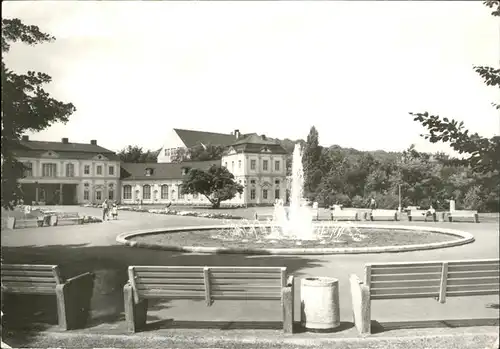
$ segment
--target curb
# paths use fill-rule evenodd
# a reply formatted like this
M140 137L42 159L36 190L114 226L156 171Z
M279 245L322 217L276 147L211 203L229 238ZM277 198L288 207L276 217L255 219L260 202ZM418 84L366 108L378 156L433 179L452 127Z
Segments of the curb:
M418 231L435 232L460 237L457 240L434 243L397 246L360 247L356 248L235 248L213 247L187 246L177 246L153 244L128 240L137 236L149 235L161 233L170 233L187 231L192 230L208 230L229 228L225 225L221 225L190 227L164 228L123 233L117 236L116 241L117 243L132 247L145 248L170 251L193 253L222 254L242 254L265 255L315 255L338 254L353 254L386 253L405 252L453 247L471 243L475 240L473 235L469 233L453 229L436 227L388 225L362 224L361 226L369 228L376 228L397 229ZM315 226L339 225L339 223L326 224L322 223Z
M223 336L219 335L211 336L175 335L168 336L150 335L140 335L112 334L39 332L32 336L34 345L42 341L51 341L55 344L69 347L70 343L82 345L89 339L96 341L104 346L111 344L115 347L137 347L132 345L137 344L146 345L150 348L154 347L159 348L175 347L190 348L210 347L214 348L253 348L257 347L263 348L268 346L274 348L306 347L316 348L320 347L329 348L406 348L455 348L459 347L478 348L489 348L499 336L496 332L447 334L432 334L412 336L358 337L346 337L340 338L319 336L287 336L283 337L271 336ZM24 334L19 332L19 338Z

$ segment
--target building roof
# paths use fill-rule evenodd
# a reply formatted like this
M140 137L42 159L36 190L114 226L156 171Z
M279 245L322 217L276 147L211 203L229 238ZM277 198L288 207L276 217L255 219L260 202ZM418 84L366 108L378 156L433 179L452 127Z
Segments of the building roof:
M273 154L287 154L287 152L281 145L278 141L268 139L264 136L260 136L254 133L246 136L233 143L230 147L237 151L235 152L250 153L260 153L267 149ZM225 152L226 155L228 153L229 149L228 148Z
M35 141L23 139L19 141L19 146L14 150L14 154L19 157L39 157L48 151L54 151L60 158L75 159L89 159L96 155L101 154L108 158L110 160L119 160L119 157L112 151L96 144L76 143L71 143L40 141Z
M202 144L206 145L210 144L215 145L230 145L237 139L235 134L228 134L216 133L200 131L191 130L179 129L174 128L174 130L180 138L186 147L190 148L197 145Z
M213 165L221 165L220 160L216 160L212 161L190 161L179 163L121 163L121 179L126 180L145 180L143 179L152 180L175 179L182 179L183 175L182 170L185 168L195 168L203 170L208 170ZM146 173L146 169L152 169L153 173L147 177Z

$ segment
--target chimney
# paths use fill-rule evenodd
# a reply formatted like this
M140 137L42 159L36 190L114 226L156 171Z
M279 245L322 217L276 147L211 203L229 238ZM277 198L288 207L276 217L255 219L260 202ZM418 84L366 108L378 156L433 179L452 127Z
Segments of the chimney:
M62 138L62 143L64 144L68 144L69 143L69 139L67 138Z
M29 136L27 135L23 135L22 137L22 141L29 141Z
M90 143L92 145L97 145L97 140L91 140Z
M241 134L240 133L239 129L235 129L234 134L237 140L238 139L239 139Z
M266 140L266 136L263 134L262 133L261 138L264 140Z

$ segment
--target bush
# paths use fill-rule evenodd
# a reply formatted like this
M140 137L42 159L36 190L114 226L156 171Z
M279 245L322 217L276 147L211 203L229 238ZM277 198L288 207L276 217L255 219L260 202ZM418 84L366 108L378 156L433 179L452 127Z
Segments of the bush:
M352 202L352 207L357 208L365 208L366 206L366 202L367 200L362 197L358 195L357 195L353 197Z

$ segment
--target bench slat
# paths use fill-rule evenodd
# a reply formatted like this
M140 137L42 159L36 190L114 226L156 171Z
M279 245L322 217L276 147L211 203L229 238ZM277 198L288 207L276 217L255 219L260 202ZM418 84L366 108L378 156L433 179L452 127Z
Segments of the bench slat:
M446 296L447 297L454 297L454 296L458 297L462 296L462 297L467 296L471 296L492 295L497 295L499 294L499 290L498 288L495 290L483 290L475 291L477 290L471 291L447 291Z
M437 298L439 290L436 292L419 293L405 294L396 294L374 295L370 295L370 299L373 300L395 299L416 298Z
M448 286L447 288L447 292L453 292L472 291L488 291L486 290L498 291L499 287L498 283L496 284L493 283L491 284L467 285L462 285Z
M370 293L373 295L385 295L392 294L390 295L404 294L408 294L408 295L412 294L429 293L434 293L437 297L439 290L439 286L422 287L410 288L406 287L398 288L382 288L376 289L370 288Z
M270 274L264 273L234 273L220 272L216 272L211 270L211 278L217 279L218 278L222 279L225 278L230 278L239 279L243 278L248 279L276 279L281 280L281 275L278 273L268 273Z
M436 266L418 266L412 267L408 266L404 267L397 267L375 268L372 267L372 275L400 274L405 274L412 275L410 274L431 273L439 273L442 267L440 265Z
M416 274L390 274L376 275L372 276L371 281L372 282L382 281L405 280L411 281L412 280L432 280L438 278L440 278L440 273L420 273Z
M54 287L40 287L29 285L31 286L23 286L11 285L7 284L7 285L3 284L3 292L6 293L27 294L48 294L50 295L55 294L55 284Z
M1 265L2 271L7 270L29 270L46 271L50 271L51 274L52 272L52 268L56 266L57 265L41 265L21 264L3 264Z
M137 277L136 279L136 283L139 284L199 284L203 285L204 282L203 279L199 278L185 279L187 278L161 278L141 277Z
M136 272L135 275L139 278L151 278L174 279L199 279L203 280L203 272L201 271L199 272L189 272L185 273L181 272Z
M250 283L248 284L250 285L213 285L212 283L212 288L211 286L212 291L234 291L243 292L247 290L254 291L260 291L266 293L281 293L281 291L282 287L278 285L276 286L266 286L254 285Z
M450 286L464 285L485 284L497 284L500 282L500 278L498 277L486 277L484 278L478 278L456 279L452 279L448 280L447 285Z
M464 272L449 272L448 275L448 280L455 279L473 278L478 277L500 277L500 273L497 269L497 271L484 271Z
M192 272L198 272L202 273L203 271L203 267L195 266L180 266L182 267L176 266L132 266L133 270L137 273L144 272L181 272L185 273Z
M413 280L387 281L379 282L381 281L371 281L371 288L390 288L407 287L411 288L412 287L438 286L440 283L440 279L436 278L437 279Z
M410 267L414 266L416 267L437 266L441 266L443 262L439 261L427 261L425 262L407 262L389 263L385 263L375 264L369 263L365 264L368 266L369 265L373 269L381 269L399 267Z
M204 291L197 292L177 291L178 292L161 290L147 289L149 290L138 290L138 293L141 298L161 298L184 299L196 299L203 300L205 299L205 295Z
M48 283L52 284L56 284L56 280L52 277L35 277L24 275L16 276L6 275L2 275L1 279L2 283L11 282L18 282L33 283L37 283L44 284Z
M500 269L498 264L480 264L476 265L450 265L448 271L451 272L472 271L495 271Z
M43 277L52 277L53 279L53 273L50 269L50 271L42 271L22 270L7 270L1 269L1 274L2 278L5 276L22 276Z
M222 299L225 297L237 297L242 300L247 299L259 299L263 298L270 299L281 299L281 293L257 292L249 292L221 291L217 291L212 291L212 296L215 300L217 298Z
M230 295L212 295L212 299L215 300L236 300L244 302L244 301L249 300L263 300L261 301L268 300L273 300L273 301L277 300L281 300L281 296L266 295L254 296L247 295L243 297L242 295L238 295L234 296Z
M211 281L211 285L246 285L250 283L253 285L272 286L281 286L281 281L277 279L252 279L250 280L242 278L237 279L225 278L221 278L217 279L212 277Z
M175 285L173 284L142 284L136 283L138 290L167 290L178 291L176 290L183 291L183 290L190 291L199 291L204 290L204 285L202 284Z

